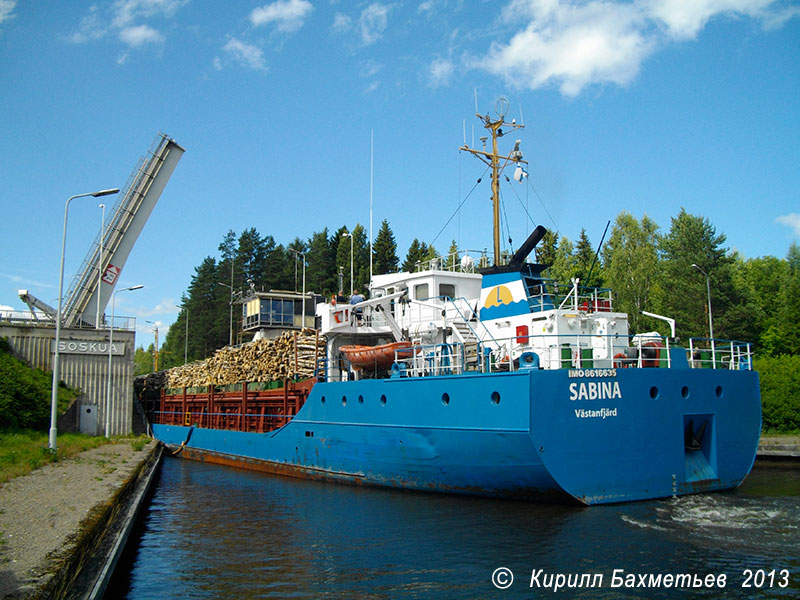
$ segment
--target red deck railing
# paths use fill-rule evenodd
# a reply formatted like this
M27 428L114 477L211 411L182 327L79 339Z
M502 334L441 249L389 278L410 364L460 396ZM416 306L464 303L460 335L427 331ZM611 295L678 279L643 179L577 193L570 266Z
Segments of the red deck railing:
M179 425L260 433L273 431L288 423L303 406L316 380L313 378L297 382L289 381L272 383L281 386L268 389L254 389L257 384L241 383L241 389L226 390L218 386L209 386L202 388L183 388L178 394L162 390L160 408L156 415L156 422L160 424Z

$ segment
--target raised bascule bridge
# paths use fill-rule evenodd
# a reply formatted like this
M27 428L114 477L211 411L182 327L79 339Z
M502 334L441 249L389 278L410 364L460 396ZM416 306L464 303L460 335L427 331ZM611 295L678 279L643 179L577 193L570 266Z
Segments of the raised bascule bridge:
M167 135L159 133L148 151L137 163L101 231L93 241L62 302L59 353L60 380L82 391L81 396L59 421L59 430L79 430L83 433L117 435L131 433L135 410L134 399L131 395L135 346L135 318L105 314L130 253L184 152L183 148ZM0 336L8 339L15 352L33 366L50 371L53 367L57 310L27 290L19 290L19 295L31 311L4 313L0 319Z

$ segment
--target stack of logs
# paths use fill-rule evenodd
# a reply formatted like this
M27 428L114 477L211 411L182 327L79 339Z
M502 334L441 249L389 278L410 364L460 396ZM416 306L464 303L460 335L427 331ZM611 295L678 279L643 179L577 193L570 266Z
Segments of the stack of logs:
M301 379L313 376L317 358L323 356L325 351L325 338L312 330L306 330L302 332L285 332L276 339L261 339L238 346L232 346L221 348L211 357L205 360L173 368L167 372L167 387L176 388L216 385L227 385L245 382L264 382L297 378Z

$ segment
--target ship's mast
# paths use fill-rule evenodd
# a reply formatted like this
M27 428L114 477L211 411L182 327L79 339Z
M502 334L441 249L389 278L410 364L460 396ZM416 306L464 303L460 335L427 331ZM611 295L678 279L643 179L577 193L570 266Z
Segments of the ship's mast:
M495 106L498 117L495 121L488 115L475 114L483 123L484 127L491 132L492 140L492 149L491 153L486 152L485 143L483 150L474 149L464 144L460 149L471 153L491 168L492 176L491 182L493 211L493 264L498 266L500 257L500 212L499 197L500 175L508 164L515 163L527 164L527 161L522 160L522 154L518 147L521 141L517 140L514 150L508 155L499 155L498 144L498 138L505 136L508 131L503 131L503 127L513 130L524 128L523 124L517 124L513 119L511 123L504 122L504 118L509 102L504 98L500 98Z

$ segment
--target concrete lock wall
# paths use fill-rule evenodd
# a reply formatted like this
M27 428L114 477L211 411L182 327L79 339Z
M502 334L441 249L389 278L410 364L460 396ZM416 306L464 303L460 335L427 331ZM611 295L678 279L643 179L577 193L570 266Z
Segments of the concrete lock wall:
M79 389L81 393L73 407L59 419L59 429L79 431L91 435L104 435L106 418L105 407L109 369L109 331L104 329L61 329L60 369L59 378L73 388ZM115 329L113 333L109 422L109 435L125 435L132 433L133 409L133 385L135 338L135 331ZM0 337L6 337L15 353L34 367L52 371L56 329L52 326L0 325Z

